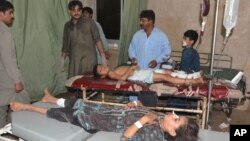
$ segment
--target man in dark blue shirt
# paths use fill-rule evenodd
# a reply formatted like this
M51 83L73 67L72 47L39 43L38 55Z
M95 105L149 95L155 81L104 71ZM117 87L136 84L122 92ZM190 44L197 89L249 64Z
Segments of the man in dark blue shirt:
M183 43L182 45L184 49L183 48L182 54L180 66L180 70L181 70L187 73L191 73L200 71L200 59L199 55L195 49L193 47L196 42L198 38L198 33L194 30L187 30L184 34L183 39Z

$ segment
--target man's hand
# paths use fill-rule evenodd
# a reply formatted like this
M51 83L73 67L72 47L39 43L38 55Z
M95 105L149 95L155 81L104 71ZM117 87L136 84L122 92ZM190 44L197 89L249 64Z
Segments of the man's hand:
M157 65L157 61L155 60L153 60L148 64L149 68L155 68Z
M19 83L15 83L15 91L16 93L20 93L24 88L23 84L20 82Z
M110 51L105 51L104 54L105 52L105 56L108 61L110 57L111 56L109 52Z
M138 66L136 65L132 65L131 64L130 69L133 71L138 69Z
M137 65L137 61L136 58L132 58L131 61L131 65Z

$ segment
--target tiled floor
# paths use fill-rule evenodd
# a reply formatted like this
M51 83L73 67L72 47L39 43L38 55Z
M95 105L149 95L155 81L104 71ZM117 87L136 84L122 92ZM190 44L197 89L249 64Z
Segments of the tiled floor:
M212 130L219 131L223 131L223 132L227 131L227 132L229 131L229 127L225 128L220 128L220 125L224 123L224 125L235 124L249 124L250 126L250 107L249 100L248 98L244 105L240 106L237 108L233 110L232 114L230 119L228 119L226 115L221 111L212 111L212 116L211 114L212 121L210 125L211 125Z

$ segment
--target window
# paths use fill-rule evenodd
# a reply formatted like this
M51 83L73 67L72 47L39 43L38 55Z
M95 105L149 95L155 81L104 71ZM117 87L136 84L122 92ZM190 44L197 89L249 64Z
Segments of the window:
M97 20L101 25L103 29L105 35L107 39L118 40L119 40L121 23L121 1L123 0L96 0L96 9L97 13L96 16Z

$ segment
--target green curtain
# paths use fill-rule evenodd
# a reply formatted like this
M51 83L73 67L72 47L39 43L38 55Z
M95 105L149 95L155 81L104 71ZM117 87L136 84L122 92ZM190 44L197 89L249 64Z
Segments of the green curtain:
M15 20L13 25L11 29L13 34L16 45L17 55L18 64L23 77L25 82L26 88L30 95L33 101L39 100L43 95L43 91L45 87L48 87L55 96L60 93L66 91L64 84L67 78L67 71L62 73L59 69L60 58L62 45L62 39L63 29L65 22L69 20L69 16L67 6L69 0L11 0L15 8L14 17L15 15Z
M139 15L141 11L142 10L147 9L148 1L149 0L124 0L124 6L122 20L122 26L121 30L119 47L118 60L118 64L116 65L120 65L123 64L127 62L129 57L128 56L128 51L129 45L133 35L139 28Z

